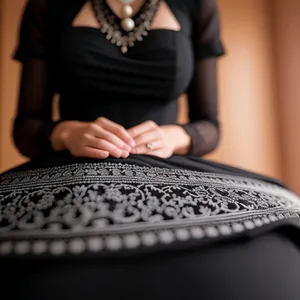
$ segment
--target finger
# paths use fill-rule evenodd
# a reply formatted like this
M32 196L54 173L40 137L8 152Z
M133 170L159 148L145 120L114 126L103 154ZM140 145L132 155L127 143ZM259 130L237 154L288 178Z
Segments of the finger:
M147 121L140 124L129 129L128 130L129 133L131 137L135 138L137 136L141 134L157 127L157 124L155 122L151 121Z
M130 154L130 152L123 150L123 152L121 156L123 158L127 158Z
M93 135L96 137L106 140L111 143L115 145L119 148L128 151L126 152L130 152L131 151L131 147L116 135L110 132L96 124L91 124L88 130L88 134Z
M106 140L99 138L93 137L95 136L86 135L85 138L85 146L86 146L102 150L106 151L113 157L118 158L122 157L123 153L124 150L123 150L119 148L115 145Z
M153 141L161 139L161 135L159 131L157 130L151 130L146 132L145 132L135 137L136 147L134 148L136 148L142 145L153 142Z
M107 151L102 150L90 147L84 147L81 153L75 155L73 156L81 157L85 157L97 159L105 159L109 156L109 152Z
M148 143L140 145L141 146L135 147L133 151L134 151L133 154L148 154L155 151L159 151L158 150L163 148L164 146L164 144L162 140L156 140L149 142L150 145L151 143L152 148L150 149L146 148Z
M96 124L100 125L103 128L119 137L122 141L133 147L135 146L135 143L133 139L126 129L122 126L114 122L103 117L101 117L96 120Z

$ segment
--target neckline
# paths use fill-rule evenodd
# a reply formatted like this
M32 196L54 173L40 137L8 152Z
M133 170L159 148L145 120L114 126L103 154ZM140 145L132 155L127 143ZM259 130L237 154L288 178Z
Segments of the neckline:
M148 30L149 35L150 33L161 32L167 32L175 34L182 34L182 30L177 30L165 28L153 28L151 29ZM72 29L78 29L96 31L101 32L100 28L96 27L88 26L84 26L85 25L81 26L71 26Z

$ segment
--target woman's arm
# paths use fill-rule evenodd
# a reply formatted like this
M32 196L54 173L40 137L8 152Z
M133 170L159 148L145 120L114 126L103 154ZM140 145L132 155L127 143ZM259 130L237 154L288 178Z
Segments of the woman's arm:
M64 131L78 125L76 122L68 121L68 125L63 122L53 122L52 115L52 107L55 88L54 77L55 79L55 71L51 51L51 33L53 30L49 22L50 18L50 11L47 0L28 0L21 20L18 46L14 55L14 59L22 63L22 69L17 112L14 122L13 131L13 136L15 144L19 151L25 156L31 158L35 158L45 156L53 152L53 144L61 150L65 149L62 145L62 136ZM52 135L55 127L55 136Z
M49 9L47 6L47 0L28 0L21 21L19 35L19 41L17 49L13 58L22 63L22 70L18 105L16 117L14 121L13 136L15 144L21 153L27 157L34 158L44 155L51 152L50 135L56 123L52 121L52 103L54 92L53 72L51 66L54 64L50 62L49 53L49 49L50 31L48 19Z
M32 60L27 60L23 63L20 88L19 99L17 113L14 123L13 134L15 144L21 153L25 156L32 158L34 158L45 155L51 152L50 135L56 123L52 119L52 101L54 92L51 78L51 74L49 64L47 60L37 59L30 59Z
M182 126L189 135L191 137L190 154L201 156L213 151L218 145L220 137L220 128L218 118L218 90L216 70L216 58L209 58L197 61L196 73L194 80L191 85L188 92L189 114L190 123Z
M134 143L128 132L121 126L110 121L104 118L100 118L90 123L70 120L56 123L52 119L52 107L53 97L55 89L56 63L54 59L53 47L55 43L51 19L52 19L49 6L51 2L47 0L28 0L23 16L20 31L19 44L14 57L23 64L19 100L17 114L15 120L13 133L15 144L22 154L28 157L33 158L44 157L53 152L66 150L75 156L91 157L96 158L104 158L110 155L114 157L127 157Z
M198 60L193 81L190 86L188 92L189 114L190 123L183 125L173 125L163 126L164 131L170 136L174 150L174 154L185 155L190 154L200 156L204 155L214 150L218 145L220 136L220 132L218 118L218 93L217 76L216 72L217 66L216 58L206 58L208 59Z
M193 26L193 40L195 56L195 70L193 78L187 91L189 107L189 115L190 123L182 126L185 131L190 137L190 145L186 144L186 139L182 138L183 144L182 150L189 154L200 156L204 155L214 150L218 146L220 135L220 128L218 118L218 94L217 71L217 57L224 54L224 50L220 38L220 26L218 10L216 0L203 0L198 2L198 7L195 11ZM179 152L175 148L175 153Z

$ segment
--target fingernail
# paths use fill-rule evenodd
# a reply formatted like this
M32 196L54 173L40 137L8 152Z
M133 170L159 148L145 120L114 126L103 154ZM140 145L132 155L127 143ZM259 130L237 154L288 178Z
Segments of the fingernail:
M132 151L131 150L131 147L129 145L125 144L124 143L123 150L124 150L128 152Z
M127 158L128 157L130 153L128 151L124 150L123 149L122 156L123 158Z
M123 151L119 149L115 149L112 154L117 157L121 157L121 156L123 152Z

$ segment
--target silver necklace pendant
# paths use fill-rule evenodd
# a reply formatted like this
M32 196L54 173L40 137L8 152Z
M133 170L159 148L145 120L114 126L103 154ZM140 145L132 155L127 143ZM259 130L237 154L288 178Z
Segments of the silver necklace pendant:
M118 0L124 5L121 9L121 18L120 23L116 21L120 19L115 15L114 15L110 8L105 6L109 6L102 0L90 0L98 22L100 26L100 30L112 44L118 46L123 54L127 53L130 47L134 47L135 43L139 41L143 41L144 37L148 35L148 32L158 9L160 0L146 0L136 20L132 19L133 10L130 4L136 0Z
M133 30L135 26L135 23L133 19L129 18L124 18L121 22L121 26L124 31L129 32Z
M133 10L131 6L127 4L125 4L121 9L121 17L123 18L121 21L121 26L124 31L129 32L133 30L135 26L135 23L133 19L131 18L133 14Z

